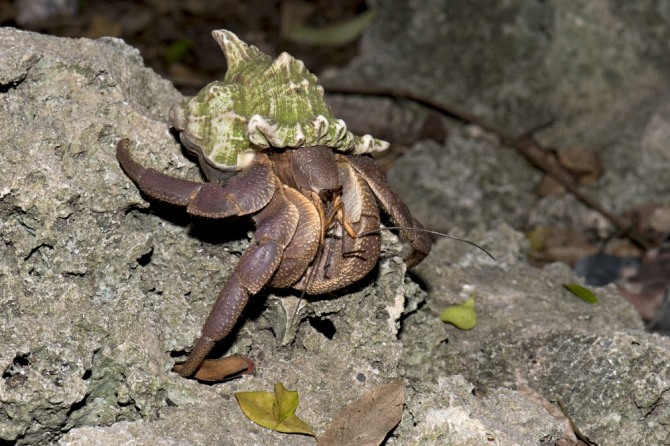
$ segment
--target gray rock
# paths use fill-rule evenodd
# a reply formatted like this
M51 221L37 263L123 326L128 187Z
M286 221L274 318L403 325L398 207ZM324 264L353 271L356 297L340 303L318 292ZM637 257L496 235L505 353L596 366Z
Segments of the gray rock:
M495 389L483 399L473 395L474 386L459 375L437 377L437 383L413 384L414 393L408 400L407 415L397 432L401 439L400 444L443 445L475 446L488 444L515 445L553 445L562 433L562 427L546 411L535 406L512 390L503 388ZM407 431L407 437L402 436Z
M447 231L453 227L494 227L503 222L519 228L524 227L528 218L529 206L537 200L532 190L540 175L525 166L525 161L515 152L506 148L501 148L497 139L472 127L454 129L444 144L426 140L416 143L407 154L396 161L389 172L390 182L409 204L416 217L429 228L440 231Z
M129 132L143 121L147 136L168 143L165 126L142 115L154 116L179 96L173 88L142 66L138 52L117 40L99 41L56 39L4 28L0 30L0 83L2 87L0 110L3 137L0 155L0 230L2 239L1 288L2 308L0 368L3 372L0 438L34 444L46 443L78 423L102 423L155 415L158 407L164 405L165 395L156 378L145 372L168 369L167 359L157 347L157 336L166 316L155 313L150 306L161 303L158 294L153 293L154 303L148 302L138 288L127 281L132 270L138 267L137 260L152 250L152 233L131 230L146 216L123 212L133 206L146 206L139 196L129 200L129 188L114 162L113 146L120 132ZM150 101L136 100L139 91L151 92ZM123 92L120 85L131 80L132 87ZM135 308L131 314L121 314L127 308Z
M418 266L416 272L430 287L427 304L404 319L400 338L403 342L406 378L412 383L438 382L443 375L460 374L484 394L497 392L502 387L517 389L526 384L551 401L560 401L580 431L596 444L619 444L622 437L630 444L660 444L670 433L664 408L668 406L667 390L670 386L670 343L667 338L645 333L639 315L618 293L614 287L594 288L600 305L590 305L565 291L561 284L579 281L565 264L553 264L541 270L524 263L526 243L520 234L504 226L492 232L473 231L467 238L479 241L497 257L496 263L467 246L446 239L437 241L428 260ZM462 302L474 294L478 316L478 325L472 331L463 331L441 323L437 318L445 307Z
M611 0L599 2L514 0L503 2L454 2L447 0L379 1L380 15L363 37L360 54L349 66L328 76L327 83L360 91L368 86L408 92L479 117L510 136L517 136L552 122L535 135L545 145L561 150L577 145L596 151L606 166L605 176L586 190L607 208L618 214L649 199L670 202L670 184L667 180L669 150L666 143L670 130L669 90L666 80L670 74L670 56L664 43L670 38L670 6L649 0L634 3ZM501 219L511 224L556 225L567 227L595 227L602 219L568 195L539 200L530 193L530 185L539 178L529 164L495 141L484 143L478 138L462 138L459 130L456 137L443 146L420 144L399 160L391 173L396 185L411 203L424 196L415 213L435 229L484 225L494 228ZM486 163L479 155L487 150Z
M286 437L253 424L241 414L232 395L235 391L271 390L275 381L301 393L298 414L321 433L339 409L374 385L402 377L406 385L406 415L386 444L490 444L487 433L505 444L554 444L561 431L545 409L527 403L512 389L525 382L549 398L561 397L583 432L604 445L624 427L641 439L660 438L665 426L645 435L635 417L646 413L646 422L663 425L667 376L652 366L668 360L666 341L643 334L638 316L612 289L597 290L602 305L595 307L561 293L560 283L576 280L564 266L537 271L525 265L523 236L507 227L468 235L498 255L495 265L468 245L443 240L417 274L431 289L430 299L406 274L396 237L385 236L383 255L375 274L349 291L301 304L290 291L255 297L237 331L226 344L227 351L251 355L259 366L258 375L211 387L180 378L170 370L196 338L213 299L247 243L250 226L189 220L175 207L149 205L119 167L114 154L116 142L124 136L137 140L136 157L159 170L191 179L201 178L197 167L184 156L165 122L168 109L181 97L169 84L144 67L137 51L116 40L60 39L0 28L0 124L4 136L0 153L0 316L0 403L0 438L20 444L225 444L315 444L309 437ZM473 290L477 296L481 322L472 332L460 332L441 323L436 316L444 305L458 301ZM614 364L620 386L615 389L603 370L609 363ZM577 406L601 394L598 407ZM471 395L472 385L488 394L482 400ZM626 388L636 401L624 399ZM616 402L617 414L605 405ZM583 370L590 364L597 366L592 373Z

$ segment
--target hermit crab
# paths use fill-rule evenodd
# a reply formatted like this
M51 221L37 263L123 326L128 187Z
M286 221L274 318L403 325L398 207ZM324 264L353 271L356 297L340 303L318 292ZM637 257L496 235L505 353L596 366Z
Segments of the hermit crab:
M117 158L122 168L143 193L152 198L186 208L186 213L217 220L233 216L251 216L255 224L254 237L221 291L202 329L201 336L186 361L175 368L182 377L191 377L197 372L216 343L224 338L234 326L249 298L264 287L291 288L313 295L334 291L356 282L368 274L378 261L380 250L380 205L411 245L411 251L404 260L409 267L416 265L430 252L430 238L387 182L385 174L369 154L386 149L389 144L368 135L358 137L348 131L345 123L335 118L324 100L323 89L302 62L285 53L273 60L229 31L217 30L212 33L227 57L228 69L224 80L209 84L193 98L173 107L169 116L185 148L197 157L208 182L202 183L173 177L143 166L132 157L130 140L124 139L117 144Z

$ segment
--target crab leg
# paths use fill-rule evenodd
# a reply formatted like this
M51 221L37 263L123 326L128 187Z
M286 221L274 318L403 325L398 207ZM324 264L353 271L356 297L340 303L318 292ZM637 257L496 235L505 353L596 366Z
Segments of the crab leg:
M123 169L145 194L162 201L181 206L187 207L187 212L194 215L212 218L223 218L234 215L247 215L258 211L269 202L273 195L275 188L275 177L266 157L259 155L257 160L251 166L234 177L223 187L214 183L203 183L172 177L150 168L146 168L134 160L130 154L129 149L131 143L129 139L122 139L117 146L117 157Z
M387 182L386 174L372 158L365 156L350 156L345 158L349 163L365 180L385 210L397 226L409 228L400 232L410 241L413 250L404 260L408 267L414 266L426 257L430 251L432 243L428 234L422 231L411 230L412 228L423 229L421 223L412 216L407 206Z
M285 186L284 191L288 200L298 208L300 216L295 234L284 251L281 263L269 283L271 287L283 288L291 286L302 277L307 268L314 258L321 240L321 221L317 209L309 199L294 189Z
M245 252L220 293L202 329L202 335L186 361L174 367L184 377L194 375L217 341L223 339L230 331L239 317L250 295L256 294L270 279L281 262L283 253L289 243L293 239L300 217L297 205L288 200L272 169L266 156L260 154L249 168L231 179L225 187L210 183L202 183L171 177L153 169L145 168L134 160L129 152L130 140L124 139L117 144L117 157L123 169L144 193L159 200L186 207L190 214L220 219L232 215L243 215L258 212L253 218L256 225L255 240Z
M279 186L267 207L253 217L256 224L255 240L246 250L216 300L202 329L202 334L186 361L176 366L175 370L183 377L189 377L196 372L215 344L226 336L234 326L250 296L256 294L271 278L280 264L284 250L294 236L299 220L299 209L288 200Z

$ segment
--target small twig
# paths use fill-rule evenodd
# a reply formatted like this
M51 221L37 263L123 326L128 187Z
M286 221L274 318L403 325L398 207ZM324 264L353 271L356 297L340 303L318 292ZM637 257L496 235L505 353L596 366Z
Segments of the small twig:
M532 165L541 170L561 184L581 202L599 213L608 220L627 238L644 249L648 249L653 244L641 234L633 229L627 222L610 212L576 186L575 181L571 174L559 163L554 154L536 141L533 136L540 128L533 129L519 137L511 136L475 116L450 105L441 103L432 98L424 97L408 91L393 88L357 87L343 87L326 83L324 86L329 93L386 97L394 99L412 101L462 122L475 125L498 136L502 144L514 148L528 160Z
M508 143L503 140L503 144L510 145L518 150L532 164L545 172L560 183L579 200L586 205L599 213L607 219L626 237L638 245L646 250L651 247L651 243L641 234L636 231L625 221L607 210L594 199L579 189L575 183L574 179L559 163L555 156L544 148L533 138L532 134L526 134L514 141Z

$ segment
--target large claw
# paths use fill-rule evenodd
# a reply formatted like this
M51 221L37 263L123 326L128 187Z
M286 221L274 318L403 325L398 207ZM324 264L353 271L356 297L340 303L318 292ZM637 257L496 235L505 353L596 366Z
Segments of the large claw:
M235 215L247 215L258 211L268 203L272 197L275 189L275 178L266 156L258 156L256 162L230 180L224 187L214 183L203 183L172 177L151 168L146 168L134 160L129 151L131 143L129 139L122 139L117 146L117 158L123 169L145 194L162 201L187 208L187 212L194 215L213 218L223 218Z

